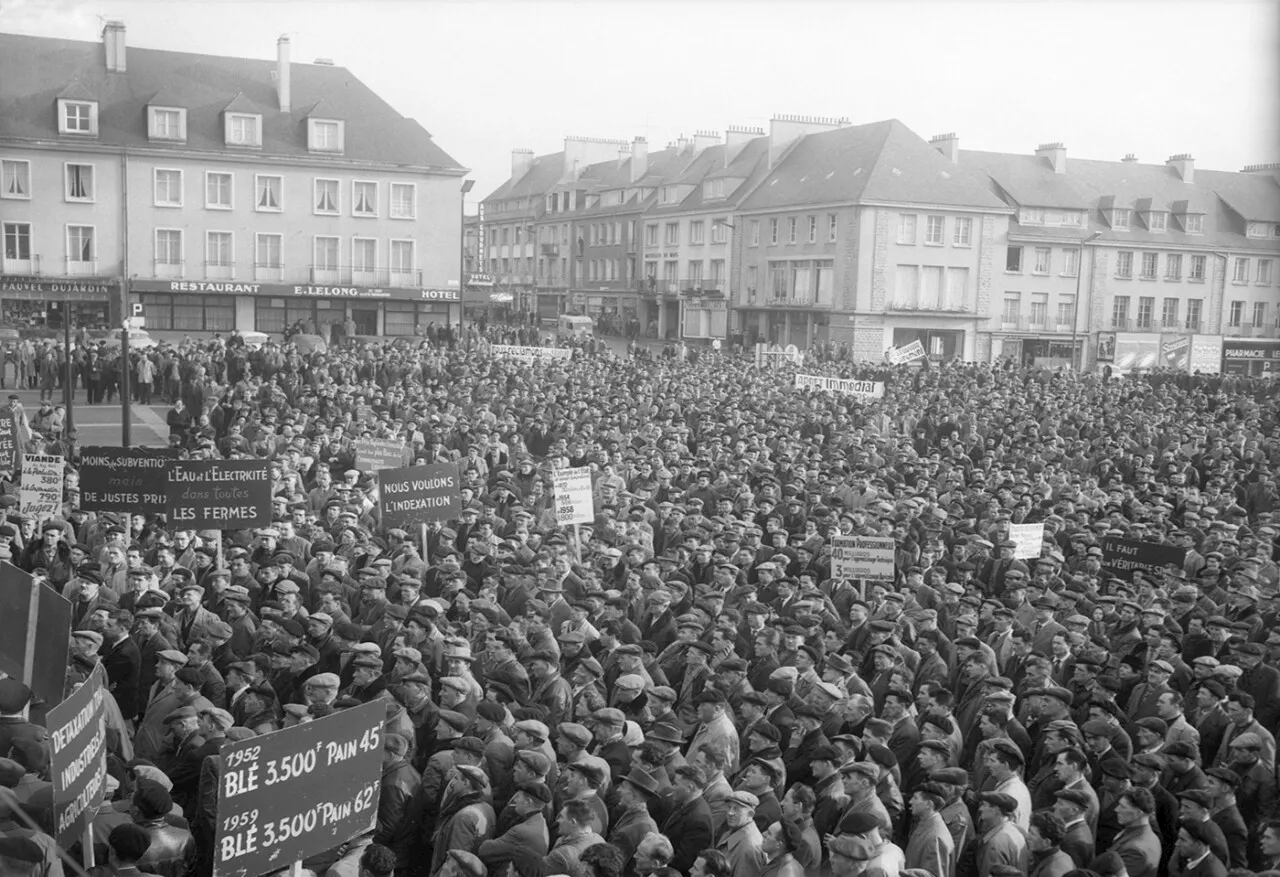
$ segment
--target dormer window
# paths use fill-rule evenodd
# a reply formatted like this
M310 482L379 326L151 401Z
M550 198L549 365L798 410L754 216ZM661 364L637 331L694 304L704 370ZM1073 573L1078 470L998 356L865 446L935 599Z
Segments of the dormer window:
M1117 208L1111 209L1111 228L1119 230L1121 229L1126 230L1130 228L1130 216L1131 212L1129 209Z
M1267 237L1270 231L1270 224L1262 222L1249 222L1247 225L1247 237Z
M708 180L704 184L704 198L711 199L724 198L724 179Z
M1147 221L1149 231L1160 231L1162 232L1167 230L1167 213L1160 211L1155 211L1148 213Z
M1045 211L1041 208L1022 208L1019 223L1028 224L1035 224L1042 225L1045 221Z
M1182 219L1183 228L1186 233L1190 233L1199 234L1203 233L1203 224L1204 218L1203 214L1185 214Z
M338 120L310 119L308 127L308 147L310 151L319 152L342 153L344 149L344 123Z
M677 200L677 188L673 186L667 186L661 188L659 199L659 203L672 203Z
M256 114L226 112L225 117L225 143L230 146L261 147L261 116Z
M66 99L60 99L58 103L59 111L59 133L85 136L98 136L98 105L96 101L89 101Z
M153 140L178 141L186 141L186 110L182 108L158 107L149 107L149 138Z

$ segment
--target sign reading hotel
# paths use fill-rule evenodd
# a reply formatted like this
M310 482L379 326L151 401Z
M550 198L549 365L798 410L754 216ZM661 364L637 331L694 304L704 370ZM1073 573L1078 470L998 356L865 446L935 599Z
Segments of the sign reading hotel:
M536 346L498 345L492 345L491 349L495 355L509 357L530 363L542 359L550 359L567 360L572 358L573 351L567 348L559 348Z
M166 508L170 525L182 529L234 530L269 526L272 519L272 486L270 462L266 460L181 460L170 463Z
M837 578L890 582L895 581L895 540L890 537L834 536L832 540L832 575Z
M186 280L158 281L130 281L130 289L135 292L161 292L199 294L244 295L267 297L313 297L458 302L461 298L459 289L408 287L372 287L341 285L258 283L227 281L190 281Z
M885 384L880 382L798 374L795 377L795 389L815 388L865 399L879 399L885 397Z
M383 526L389 529L459 518L461 511L460 483L457 465L445 463L383 470L377 472L379 487L379 508Z

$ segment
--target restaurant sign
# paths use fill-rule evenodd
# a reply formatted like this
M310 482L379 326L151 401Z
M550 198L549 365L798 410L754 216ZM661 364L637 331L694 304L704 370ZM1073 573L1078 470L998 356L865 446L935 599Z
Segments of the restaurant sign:
M320 284L290 284L223 281L197 281L191 280L145 281L131 281L130 287L133 292L163 292L183 294L243 295L273 297L302 297L362 299L389 299L407 301L460 301L459 289L431 289L415 287L374 287Z

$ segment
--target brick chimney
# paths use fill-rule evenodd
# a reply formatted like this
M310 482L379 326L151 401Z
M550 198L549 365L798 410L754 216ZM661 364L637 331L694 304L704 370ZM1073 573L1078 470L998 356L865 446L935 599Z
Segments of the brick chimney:
M1047 159L1056 174L1066 174L1066 148L1062 142L1040 144L1035 153L1037 158Z
M1127 153L1122 160L1125 163L1138 163L1138 157L1133 153Z
M825 132L848 126L851 122L846 118L832 118L797 115L780 115L771 118L769 134L769 168L775 167L782 154L793 142L806 135Z
M1182 181L1186 183L1194 183L1194 160L1191 154L1187 153L1181 153L1170 156L1166 162L1167 166L1174 169Z
M635 137L631 145L631 157L630 180L633 184L643 178L647 172L647 161L648 145L645 137Z
M959 152L959 142L958 135L954 133L938 134L932 138L929 142L953 164L958 164Z
M755 138L765 136L764 128L752 127L729 126L726 130L725 143L725 167L729 166L738 156L746 145Z
M290 40L287 35L281 35L277 42L277 72L276 83L279 107L280 111L286 113L291 112L291 97Z
M693 140L695 154L698 154L708 147L720 145L722 141L720 134L713 131L707 131L699 130L695 132Z
M105 53L105 69L111 73L126 73L126 31L125 24L118 20L111 20L106 22L102 34Z

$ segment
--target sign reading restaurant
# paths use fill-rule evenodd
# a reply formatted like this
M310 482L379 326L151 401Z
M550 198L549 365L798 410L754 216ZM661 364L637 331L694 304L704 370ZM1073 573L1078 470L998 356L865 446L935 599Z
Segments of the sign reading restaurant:
M456 289L438 289L387 287L368 287L339 285L251 283L230 281L190 281L186 280L156 281L131 281L130 288L135 292L201 293L223 295L246 295L270 297L290 297L294 296L453 302L460 301L460 291Z

